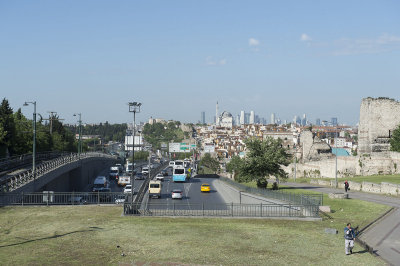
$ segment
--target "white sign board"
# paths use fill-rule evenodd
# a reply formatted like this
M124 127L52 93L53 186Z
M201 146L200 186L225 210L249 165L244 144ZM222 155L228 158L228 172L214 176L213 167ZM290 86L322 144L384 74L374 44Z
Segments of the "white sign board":
M169 143L169 151L170 153L177 152L181 152L180 147L180 143Z

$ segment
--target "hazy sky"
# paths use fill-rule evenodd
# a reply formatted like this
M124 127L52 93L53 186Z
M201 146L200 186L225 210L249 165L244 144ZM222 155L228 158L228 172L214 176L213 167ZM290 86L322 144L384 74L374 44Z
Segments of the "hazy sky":
M201 111L206 111L206 121L212 121L217 99L220 104L220 111L227 110L235 116L242 110L251 111L269 120L272 111L283 120L306 113L313 123L315 118L328 119L338 117L339 123L358 123L359 108L362 97L388 97L400 100L400 1L244 1L188 0L170 1L54 1L0 1L0 96L8 99L15 111L26 101L37 101L38 112L47 117L47 111L55 111L68 123L77 122L72 113L81 112L83 122L95 123L108 121L112 123L132 122L133 115L128 112L127 101L138 101L143 103L142 113L136 115L139 122L153 117L191 122L199 121ZM23 106L24 114L30 118L34 109Z

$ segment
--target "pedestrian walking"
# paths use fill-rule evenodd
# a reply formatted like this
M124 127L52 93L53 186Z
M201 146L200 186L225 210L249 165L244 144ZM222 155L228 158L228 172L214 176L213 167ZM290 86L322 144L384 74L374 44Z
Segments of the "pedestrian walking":
M349 189L350 190L348 181L346 180L344 183L345 191L346 193Z
M353 253L352 248L353 250L355 238L356 237L354 229L351 227L351 223L348 223L346 227L344 229L345 247L345 251L346 255L349 255Z

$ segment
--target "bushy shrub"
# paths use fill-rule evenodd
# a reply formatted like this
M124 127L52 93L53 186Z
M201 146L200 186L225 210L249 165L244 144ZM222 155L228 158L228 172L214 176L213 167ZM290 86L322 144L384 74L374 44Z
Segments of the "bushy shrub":
M263 177L258 179L257 180L257 187L260 188L266 189L268 184L268 181Z

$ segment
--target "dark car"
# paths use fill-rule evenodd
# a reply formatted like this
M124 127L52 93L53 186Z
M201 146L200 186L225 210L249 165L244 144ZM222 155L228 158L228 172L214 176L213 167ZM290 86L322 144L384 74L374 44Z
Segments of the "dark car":
M141 180L145 179L145 176L140 172L139 172L135 174L135 180Z

